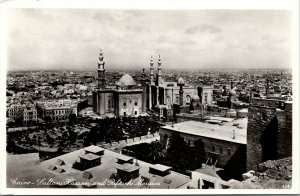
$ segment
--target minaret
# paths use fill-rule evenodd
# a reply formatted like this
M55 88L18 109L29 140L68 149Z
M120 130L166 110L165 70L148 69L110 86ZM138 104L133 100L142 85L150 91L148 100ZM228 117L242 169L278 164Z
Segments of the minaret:
M154 83L154 73L153 60L152 56L151 55L150 64L150 84L153 83Z
M159 54L158 63L158 68L157 81L158 85L161 84L162 80L162 74L161 63L161 59Z
M141 82L143 91L142 96L142 113L145 113L146 112L147 98L147 89L145 75L145 70L143 67L142 77Z
M143 85L145 82L145 68L143 68L142 77L142 78L141 80Z
M183 92L183 87L185 83L184 79L181 77L180 76L177 82L177 85L180 87L179 92L179 101L180 109L183 109L183 96L184 90Z
M233 80L230 80L231 90L234 88L233 85Z
M267 79L266 82L266 96L269 96L269 79Z
M98 83L98 89L105 89L105 71L104 67L105 63L103 60L104 59L102 49L100 49L99 57L98 68L98 79L97 77Z

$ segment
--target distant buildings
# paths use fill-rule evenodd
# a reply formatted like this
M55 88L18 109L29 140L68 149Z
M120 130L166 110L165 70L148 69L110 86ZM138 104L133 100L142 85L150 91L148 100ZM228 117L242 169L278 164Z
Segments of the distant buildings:
M23 116L23 112L24 108L23 105L19 104L10 104L7 108L7 116L11 118L12 118L16 119L15 118L21 117Z

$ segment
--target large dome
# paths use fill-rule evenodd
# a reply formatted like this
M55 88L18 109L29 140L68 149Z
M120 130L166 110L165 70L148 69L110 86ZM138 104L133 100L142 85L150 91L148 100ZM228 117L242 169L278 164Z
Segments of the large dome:
M128 74L126 74L122 76L117 83L118 85L123 86L129 86L136 85L136 83L132 77Z
M192 102L196 102L200 101L200 99L198 95L193 95L192 98Z

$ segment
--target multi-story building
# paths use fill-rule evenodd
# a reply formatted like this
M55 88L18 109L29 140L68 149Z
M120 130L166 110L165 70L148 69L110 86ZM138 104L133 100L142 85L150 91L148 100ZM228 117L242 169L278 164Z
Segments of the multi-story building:
M247 123L248 119L246 118L234 120L222 123L225 120L229 120L227 117L222 120L207 120L211 123L207 123L196 121L187 121L174 124L171 126L168 125L160 127L159 133L160 135L160 142L168 148L169 142L170 137L175 133L179 134L186 141L188 145L192 147L200 148L196 150L202 151L204 156L206 156L202 158L208 163L217 167L221 167L230 172L230 176L236 178L241 177L241 174L246 171L246 155L247 133Z
M30 122L37 122L38 118L37 120L37 111L34 105L32 104L33 105L29 105L24 108L23 113L23 121L26 125L27 124Z
M23 113L23 107L24 109L23 105L19 104L12 104L8 106L7 109L7 116L11 118L15 118L13 119L17 118L22 117Z
M37 111L38 115L45 119L48 115L51 119L51 121L64 121L68 120L70 114L73 113L77 116L77 107L78 101L76 100L53 100L51 101L40 101L36 102Z

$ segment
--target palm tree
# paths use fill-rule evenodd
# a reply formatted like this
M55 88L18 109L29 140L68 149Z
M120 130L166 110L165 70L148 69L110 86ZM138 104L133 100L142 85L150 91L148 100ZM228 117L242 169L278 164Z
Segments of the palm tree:
M150 152L147 156L147 158L148 158L150 162L155 163L159 162L160 161L164 158L166 157L166 151L164 147L157 141L150 143Z

